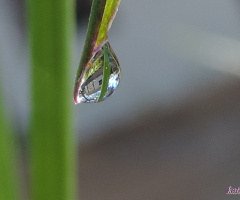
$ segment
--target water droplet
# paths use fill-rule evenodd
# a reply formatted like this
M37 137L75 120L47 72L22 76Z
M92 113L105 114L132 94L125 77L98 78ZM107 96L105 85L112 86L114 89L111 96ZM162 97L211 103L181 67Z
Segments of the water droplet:
M119 84L120 78L120 67L117 58L110 45L107 41L100 50L94 54L90 60L87 64L81 75L81 77L78 98L78 102L81 103L99 102L104 100L111 96Z

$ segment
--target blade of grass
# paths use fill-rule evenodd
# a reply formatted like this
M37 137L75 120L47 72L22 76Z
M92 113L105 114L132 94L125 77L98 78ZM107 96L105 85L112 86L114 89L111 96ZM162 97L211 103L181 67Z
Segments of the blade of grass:
M103 79L101 91L100 95L97 101L100 102L105 95L107 91L109 79L111 70L109 56L108 57L109 46L108 48L106 44L103 47L104 58L103 75Z
M4 112L1 95L0 93L0 199L3 200L15 200L19 199L17 186L18 178L16 171L15 155L14 140L8 121L6 118L6 114Z
M74 5L72 0L28 0L29 33L30 37L31 61L31 91L32 95L31 116L30 141L31 189L31 200L71 200L75 199L75 154L75 148L74 137L72 127L70 80L69 81L71 54L71 39L73 35L73 23Z
M75 104L79 103L77 99L79 91L80 81L80 77L83 70L85 66L91 57L92 56L92 52L94 48L99 29L103 14L105 5L106 4L106 0L93 0L93 1L90 14L89 21L86 38L84 46L82 55L80 61L76 76L74 88L74 100Z
M112 22L114 19L118 9L119 3L120 5L120 0L93 0L89 21L86 38L82 54L76 76L74 90L74 95L73 99L75 103L76 104L80 103L78 99L79 92L82 72L84 68L86 66L92 55L102 48L102 47L107 40L107 32L111 26Z

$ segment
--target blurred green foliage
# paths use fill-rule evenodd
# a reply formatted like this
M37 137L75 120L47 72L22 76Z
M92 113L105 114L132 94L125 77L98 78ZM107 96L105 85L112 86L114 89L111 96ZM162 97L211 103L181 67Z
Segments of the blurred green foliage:
M0 199L3 200L15 200L19 199L17 188L18 178L16 171L16 162L14 152L15 154L15 145L13 136L8 122L3 104L3 100L1 94L1 89L0 91Z
M60 0L56 1L52 0L28 0L28 12L31 60L31 110L30 145L31 194L30 195L32 200L68 200L75 199L75 154L75 145L74 141L71 106L72 102L71 95L70 75L71 57L71 40L73 37L74 11L74 2L71 0Z

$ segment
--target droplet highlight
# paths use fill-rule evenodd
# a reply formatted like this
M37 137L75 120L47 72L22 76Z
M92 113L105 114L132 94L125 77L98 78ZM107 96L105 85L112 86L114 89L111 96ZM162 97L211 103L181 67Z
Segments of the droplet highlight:
M110 42L106 42L99 51L94 54L87 64L81 75L79 91L78 95L78 99L77 99L79 103L85 103L100 102L105 100L113 94L119 84L120 78L120 72L121 72L118 60L116 56L109 43Z

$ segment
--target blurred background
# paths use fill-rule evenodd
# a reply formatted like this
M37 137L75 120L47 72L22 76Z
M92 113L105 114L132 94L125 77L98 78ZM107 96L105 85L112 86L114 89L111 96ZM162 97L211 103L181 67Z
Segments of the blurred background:
M177 199L181 200L192 199L210 199L214 200L225 199L237 199L237 196L226 195L228 187L240 187L240 122L240 4L238 0L207 0L195 1L187 0L177 1L156 0L142 1L136 0L126 1L122 0L117 16L109 33L109 40L119 60L122 71L122 77L120 85L115 94L108 100L99 104L85 104L74 106L74 121L79 142L79 191L80 199L93 200L97 199L108 200L140 200ZM12 121L12 125L18 134L22 152L25 152L29 119L29 58L28 39L26 25L25 5L23 0L0 0L0 64L4 90L4 96ZM74 41L74 50L72 72L72 86L84 43L91 1L85 0L78 0L76 9L77 29ZM28 176L27 168L21 177Z

